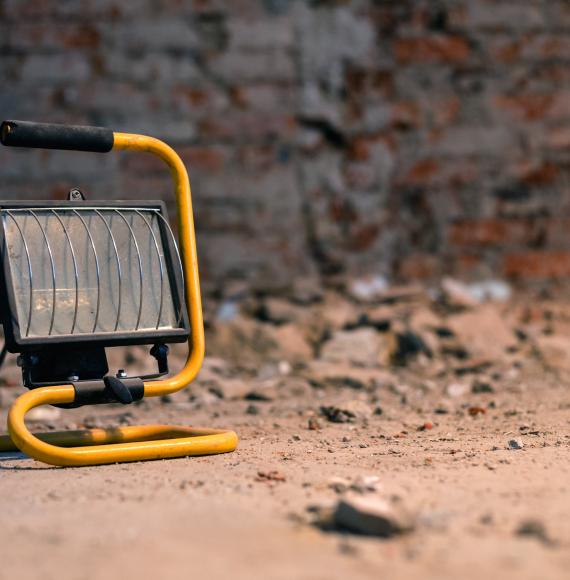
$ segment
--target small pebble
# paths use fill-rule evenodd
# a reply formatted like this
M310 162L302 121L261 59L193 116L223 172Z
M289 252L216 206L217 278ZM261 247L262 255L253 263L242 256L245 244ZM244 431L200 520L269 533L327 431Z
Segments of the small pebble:
M519 439L512 439L508 441L507 448L511 450L522 450L524 447L524 443Z

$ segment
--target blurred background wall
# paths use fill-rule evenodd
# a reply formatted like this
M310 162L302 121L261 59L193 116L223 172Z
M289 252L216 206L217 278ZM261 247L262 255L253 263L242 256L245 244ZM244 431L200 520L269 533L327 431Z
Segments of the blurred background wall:
M437 278L445 273L464 278L497 277L528 280L570 277L570 3L566 0L377 0L333 1L271 0L58 0L0 0L1 79L0 108L3 118L108 126L116 130L152 134L174 145L189 168L194 195L202 275L213 285L237 279L259 288L287 286L295 277L307 275L336 280L347 275L382 275L393 281ZM1 149L0 154L1 197L63 199L70 186L80 186L90 198L171 199L169 174L150 156L127 154L85 154Z

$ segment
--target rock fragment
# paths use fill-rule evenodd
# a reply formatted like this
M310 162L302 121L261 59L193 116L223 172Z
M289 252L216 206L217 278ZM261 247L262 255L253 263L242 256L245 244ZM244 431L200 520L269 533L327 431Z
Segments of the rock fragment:
M320 423L316 417L310 417L308 420L308 429L311 430L318 430L322 429L322 427Z
M496 306L492 304L487 304L470 311L455 315L448 319L448 325L450 329L470 355L495 361L505 355L507 351L517 346L517 340L515 335Z
M309 305L318 302L322 299L323 295L322 287L318 279L314 277L298 277L293 281L292 297L295 302L302 305Z
M524 448L524 444L521 439L510 439L507 444L507 448L510 450L521 450Z
M490 382L478 378L473 381L471 388L471 391L473 394L492 393L494 392L494 389Z
M321 406L320 410L321 414L331 422L338 423L350 423L369 418L373 412L369 405L362 401L358 400L353 400L342 404L336 405Z
M555 369L570 372L570 340L567 336L555 335L542 335L536 338L536 344L541 355L542 360L545 365L551 369Z
M31 409L26 415L26 420L33 422L40 422L45 421L50 422L59 419L61 415L61 409L54 407L43 406Z
M314 387L344 387L356 390L372 390L378 387L390 385L396 380L395 376L389 371L385 369L360 368L344 363L330 363L318 360L309 364L306 375L307 378Z
M375 475L358 475L352 482L350 479L341 477L333 477L328 482L328 487L340 494L344 493L350 490L359 494L367 494L377 492L381 490L380 478Z
M379 496L365 495L359 495L351 493L340 499L333 514L333 521L338 528L348 530L360 534L389 538L395 535L412 531L415 526L415 515L403 505L402 500L389 500Z
M371 328L359 328L351 331L336 331L331 338L323 344L320 359L330 363L344 363L364 367L374 367L380 364L388 364L398 346L391 335L382 334Z
M276 470L265 471L261 470L257 472L255 480L259 482L266 482L270 483L277 482L285 482L286 478L284 474Z
M552 546L556 543L550 538L545 526L540 520L533 519L522 521L515 531L515 534L522 537L529 537L534 538L548 546Z
M328 482L328 487L336 492L340 494L346 492L350 487L351 483L349 479L340 477L332 477Z
M350 489L358 493L363 494L374 492L378 492L381 487L380 481L380 477L373 475L359 475L353 482L350 486Z
M387 278L381 275L376 275L363 278L359 278L351 280L347 289L349 295L356 300L362 302L373 302L381 297L387 290L389 286Z
M468 393L469 389L468 385L461 383L450 383L446 388L446 393L449 397L456 398L460 397Z

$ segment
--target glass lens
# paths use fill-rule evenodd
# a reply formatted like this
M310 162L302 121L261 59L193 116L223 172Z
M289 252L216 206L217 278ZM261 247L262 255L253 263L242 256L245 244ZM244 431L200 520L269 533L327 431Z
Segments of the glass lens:
M7 252L17 310L16 315L22 338L96 333L130 332L179 328L169 273L170 262L165 257L161 224L163 220L156 209L96 208L21 209L2 210Z

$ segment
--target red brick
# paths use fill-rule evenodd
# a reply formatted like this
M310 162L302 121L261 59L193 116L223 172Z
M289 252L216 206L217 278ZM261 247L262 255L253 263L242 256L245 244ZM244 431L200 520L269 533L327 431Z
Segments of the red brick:
M492 39L489 43L488 49L492 57L502 63L507 64L513 64L521 59L522 43L520 40L512 40L511 37L506 37L498 40Z
M450 12L450 23L454 28L461 27L471 30L502 31L527 31L544 29L546 25L544 11L544 7L534 2L522 2L487 0L471 0L469 2L461 3L453 2Z
M473 254L461 254L453 259L453 267L452 269L455 274L461 278L473 278L479 276L483 270L484 272L485 262L481 255Z
M278 157L278 153L277 149L273 144L265 144L245 145L239 148L238 152L237 159L241 167L246 170L261 171L269 171L275 164Z
M567 248L570 242L570 217L556 217L554 218L550 218L546 220L545 224L546 246L552 248Z
M440 168L440 164L434 159L424 159L414 164L401 180L403 184L414 185L420 185L430 181L438 172Z
M522 43L521 52L522 57L535 60L554 59L567 59L570 52L570 40L567 34L561 34L557 35L551 34L546 35L530 36Z
M433 101L430 107L430 111L432 118L432 122L434 126L443 127L447 126L456 121L459 115L461 108L461 101L456 97L451 97L449 98L439 98Z
M417 103L413 101L401 101L394 104L391 114L391 121L394 126L401 128L417 127L420 121L421 112Z
M328 209L329 211L329 216L332 221L339 223L354 223L358 221L358 215L354 207L349 201L337 198L330 200Z
M128 174L132 175L133 177L139 175L147 175L159 173L165 171L166 167L163 161L154 155L142 154L126 154L121 156L121 168Z
M227 152L218 147L197 146L184 148L179 150L179 154L189 170L196 169L211 172L222 171L227 160Z
M554 95L532 94L521 94L517 95L507 96L505 95L497 96L494 100L495 105L500 108L506 110L515 117L520 119L529 121L541 119L545 116L554 103Z
M199 133L202 138L220 141L234 141L240 143L246 140L253 141L259 141L279 135L283 140L292 134L297 125L295 117L286 113L267 114L261 115L255 112L233 110L231 114L217 116L212 115L199 121Z
M370 157L370 141L363 137L357 137L350 142L348 153L348 158L353 161L367 161Z
M537 187L550 185L556 182L560 172L558 165L546 161L538 163L528 160L518 164L515 168L514 175L515 179L532 187Z
M404 38L396 40L394 44L394 53L397 61L401 63L451 62L461 62L466 60L470 54L470 47L466 40L461 37L453 36L434 35L434 36L415 38Z
M509 254L504 257L503 264L503 271L506 276L524 280L531 280L561 278L565 278L570 277L570 252L566 251L528 251L517 253Z
M550 149L559 150L570 150L570 125L565 127L559 127L554 129L549 132L547 139L547 144Z
M435 277L440 273L441 261L438 257L430 254L412 254L402 259L396 266L396 271L399 278L403 280L427 280Z
M85 24L85 25L74 27L61 36L61 41L64 47L70 49L77 49L82 48L93 49L99 47L101 43L101 35L97 29L91 25Z
M535 229L532 223L524 219L511 219L489 218L490 219L470 220L463 220L455 223L450 227L449 238L450 243L459 246L491 246L512 243L526 243L535 236Z
M347 246L349 250L358 252L359 251L363 251L368 249L376 242L381 230L379 224L368 224L357 228L351 233Z

